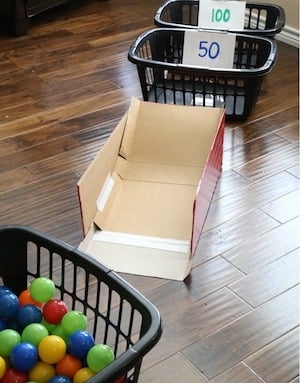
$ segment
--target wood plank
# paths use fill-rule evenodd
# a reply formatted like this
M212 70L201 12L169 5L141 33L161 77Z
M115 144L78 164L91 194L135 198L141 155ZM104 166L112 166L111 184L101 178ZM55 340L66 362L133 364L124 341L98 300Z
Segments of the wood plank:
M195 266L230 250L242 245L244 243L252 240L258 234L269 230L279 225L277 222L258 210L254 210L244 215L219 225L211 230L203 232L200 237L197 248L195 252L193 263Z
M299 125L296 120L295 122L289 125L288 126L277 131L276 134L290 141L291 142L299 142Z
M278 150L287 146L291 143L287 140L275 134L269 134L263 136L259 138L240 145L234 147L229 150L224 151L223 158L223 170L226 170L238 167L241 165L245 166L245 164L252 161L256 159L259 152L259 156L264 156L271 152Z
M4 192L8 190L14 189L18 187L23 186L37 180L37 177L32 174L26 167L20 167L20 168L12 170L13 171L4 172L0 173L0 192Z
M282 223L286 222L300 215L300 189L298 189L271 202L261 207L262 211L271 216Z
M209 380L209 382L214 383L223 383L227 382L234 383L264 383L264 381L255 373L247 366L242 362L229 369L225 372L218 376L213 379Z
M190 344L213 333L219 329L224 327L249 311L248 305L242 301L227 289L222 289L204 298L196 301L192 306L186 306L186 308L176 313L176 316L172 311L168 314L164 312L164 306L168 311L171 307L166 307L157 300L151 292L147 294L150 300L155 303L161 312L164 323L164 331L161 339L154 349L150 351L143 363L143 370L146 370L155 365L160 361L169 357L182 350ZM156 291L157 298L167 299ZM173 300L169 297L169 302L172 302L172 306L177 308ZM173 296L177 295L175 290ZM177 288L180 289L180 283ZM188 290L185 294L188 295Z
M195 342L184 350L183 353L209 380L243 360L253 353L258 351L269 344L295 328L299 323L299 313L298 308L295 302L299 301L299 287L289 290L240 318L224 328L205 338Z
M229 285L229 288L255 308L256 307L282 293L300 283L300 276L299 272L300 268L300 248L265 266Z
M298 164L299 158L299 143L296 143L279 150L274 153L271 153L265 156L260 157L245 165L235 168L235 171L241 175L253 181L257 182L257 181L273 175L274 174L278 173L287 168Z
M291 380L296 379L299 373L299 327L296 327L295 329L285 334L280 338L245 360L246 364L263 378L266 382L273 383L289 383Z
M208 381L201 375L199 371L195 368L179 354L175 354L169 358L159 363L146 371L142 371L142 372L139 378L139 383L145 383L157 381L163 381L164 383L185 382L188 375L188 383L204 383Z
M248 186L251 182L238 174L233 170L229 169L231 170L223 171L222 171L219 177L213 196L213 201L228 195L237 190L240 190Z
M296 250L300 245L300 241L299 236L294 235L299 231L300 217L298 217L293 220L275 228L260 234L256 237L250 238L248 242L245 242L238 247L230 250L222 255L239 269L247 274L264 266L275 260L280 258L286 254Z
M293 166L288 168L287 171L290 175L291 174L300 179L300 165L298 164L297 164Z
M210 206L203 231L211 230L210 229L230 220L239 217L276 199L283 196L288 193L297 190L300 186L300 181L285 172L281 172L259 182L250 184L246 187L237 190L222 198L222 200L213 201Z

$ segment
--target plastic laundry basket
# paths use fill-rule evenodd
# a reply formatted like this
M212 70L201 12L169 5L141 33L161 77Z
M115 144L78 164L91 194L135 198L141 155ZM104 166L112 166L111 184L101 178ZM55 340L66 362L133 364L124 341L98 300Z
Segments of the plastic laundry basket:
M260 90L263 78L272 68L277 58L277 46L273 39L237 34L234 59L234 67L229 69L212 69L193 66L186 66L182 64L182 60L185 29L177 28L156 28L145 32L136 39L131 46L127 58L136 65L144 100L161 103L190 105L197 106L219 106L225 102L226 113L227 119L238 119L242 120L248 117L256 103Z
M82 311L88 318L88 330L93 334L96 343L103 343L111 346L116 356L115 361L87 381L93 383L137 382L143 357L158 342L162 331L160 315L156 308L142 295L115 273L79 250L63 242L47 236L31 228L19 226L5 226L0 228L0 280L16 294L27 288L30 281L40 276L51 278L55 283L59 300L63 299L69 309Z
M272 38L282 30L285 24L285 12L282 6L264 3L246 2L246 8L244 26L244 30L231 30L231 32L247 34L254 36L263 36ZM198 17L199 7L204 0L167 0L161 4L154 17L155 24L160 27L185 28L190 28L194 29L198 28Z

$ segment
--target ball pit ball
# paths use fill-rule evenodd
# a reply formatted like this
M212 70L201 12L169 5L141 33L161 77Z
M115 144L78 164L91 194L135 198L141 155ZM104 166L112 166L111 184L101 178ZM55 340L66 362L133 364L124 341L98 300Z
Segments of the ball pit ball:
M32 323L40 323L42 318L42 314L40 308L33 304L26 304L28 305L20 306L16 314L16 318L18 323L19 324L21 329L23 329L28 325Z
M45 362L46 363L53 364L57 363L63 358L66 353L66 351L67 347L65 342L61 337L54 335L49 335L44 338L43 338L39 344L38 349L38 354L41 360Z
M69 336L65 333L64 329L61 324L57 324L59 325L55 325L55 327L51 329L51 335L56 335L63 339L65 342L67 344Z
M42 305L42 303L34 300L31 296L30 291L31 290L27 289L21 292L18 297L19 302L19 306L23 306L29 304L33 304L39 307L43 306Z
M0 318L5 319L6 319L10 318L14 316L18 310L19 306L19 301L17 296L13 293L8 290L2 290L2 292L0 295Z
M52 378L55 376L55 367L50 364L46 363L42 361L38 361L33 368L28 371L28 380L40 383L46 383Z
M17 297L9 287L0 286L0 383L83 383L114 361L115 357L112 349L104 344L96 344L93 336L87 329L87 317L83 312L74 309L69 311L65 302L61 299L54 298L56 290L54 282L50 278L40 277L31 281L30 287L24 290Z
M45 277L41 277L34 279L31 283L30 288L29 288L31 296L35 301L42 302L42 303L47 302L53 298L56 290L54 282L50 279Z
M4 294L12 293L12 290L6 286L1 285L0 288L0 296Z
M76 310L72 310L68 312L63 316L61 323L64 330L67 335L70 335L76 331L85 330L86 330L87 326L87 319L85 315L81 312Z
M0 356L0 381L2 377L3 377L6 370L6 362L4 358Z
M55 324L51 324L47 322L43 317L40 323L49 331L47 332L51 333L53 331L56 326Z
M37 347L42 339L49 335L49 333L45 326L44 326L40 323L31 323L24 328L21 335L21 338L23 342L28 342L36 346Z
M20 371L28 371L34 366L38 359L38 355L37 348L33 345L30 343L26 342L22 342L18 344L13 348L13 349L10 356L10 360L14 368Z
M56 374L58 375L62 375L67 377L71 380L76 373L76 372L82 368L82 362L80 359L73 356L69 354L66 354L61 361L59 361L56 365Z
M7 328L7 326L6 321L0 318L0 331L5 330L3 329Z
M99 372L113 362L115 358L114 353L111 348L107 345L101 344L97 344L91 348L88 352L87 357L87 364L90 369L95 373Z
M85 358L87 354L91 347L95 346L95 342L93 336L87 331L75 331L75 332L71 334L68 340L68 349L69 353L78 358Z
M23 383L27 382L27 373L25 372L19 371L13 368L9 367L6 371L4 375L1 380L1 383Z
M57 375L55 376L48 381L48 383L72 383L72 382L68 377L60 375Z
M9 357L13 348L18 344L21 342L21 336L16 330L10 329L5 329L0 332L0 356L5 357Z
M90 378L96 374L88 367L84 367L77 371L73 378L73 383L84 383Z
M61 321L64 315L68 312L68 308L65 302L61 300L57 299L51 299L44 305L43 310L43 316L46 321L51 324L60 324Z

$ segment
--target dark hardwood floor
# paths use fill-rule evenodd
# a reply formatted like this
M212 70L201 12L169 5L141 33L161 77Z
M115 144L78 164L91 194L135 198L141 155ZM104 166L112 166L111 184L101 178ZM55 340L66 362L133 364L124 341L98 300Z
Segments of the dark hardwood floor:
M226 122L223 169L194 259L193 269L185 283L132 275L121 275L153 302L161 312L164 324L163 336L155 348L144 359L140 382L189 383L299 383L299 283L300 231L298 61L298 49L279 42L277 63L271 73L266 76L256 107L247 122ZM31 21L28 35L16 39L1 30L0 42L0 224L26 224L76 246L82 241L81 221L76 186L77 181L127 109L131 96L142 97L135 66L126 59L131 42L143 31L153 27L153 16L161 1L134 0L128 3L118 0L101 1L86 0L71 3L35 17Z

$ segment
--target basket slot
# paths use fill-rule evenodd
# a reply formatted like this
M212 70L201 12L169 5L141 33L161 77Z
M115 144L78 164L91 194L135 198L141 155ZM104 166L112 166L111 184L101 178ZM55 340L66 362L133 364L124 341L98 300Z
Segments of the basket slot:
M232 69L213 69L182 65L182 60L185 29L161 28L148 32L139 39L137 43L132 46L128 56L130 60L136 64L144 100L162 103L218 107L225 103L227 119L244 119L248 117L256 102L264 75L270 70L275 61L276 47L274 40L237 34L234 58L234 64Z
M88 318L88 329L93 335L97 343L105 343L112 347L117 358L113 363L90 379L90 383L114 383L119 377L124 376L127 382L137 382L143 357L159 340L161 333L161 324L158 312L145 298L115 274L85 254L62 242L50 239L32 229L12 226L0 229L1 256L0 261L0 281L9 287L17 294L29 286L31 281L40 276L50 277L56 285L56 298L63 299L69 309L81 310Z
M277 5L251 2L246 2L246 9L244 23L244 29L233 32L273 37L282 30L285 23L285 13L283 8ZM155 24L161 27L175 27L198 28L198 23L199 3L201 5L201 0L165 0L159 8L155 15L154 20Z

